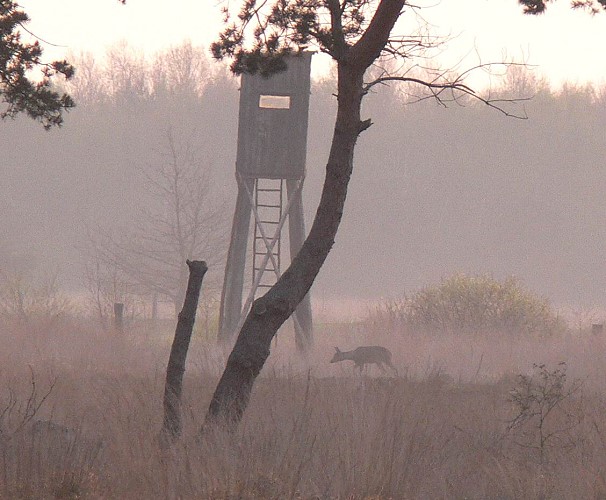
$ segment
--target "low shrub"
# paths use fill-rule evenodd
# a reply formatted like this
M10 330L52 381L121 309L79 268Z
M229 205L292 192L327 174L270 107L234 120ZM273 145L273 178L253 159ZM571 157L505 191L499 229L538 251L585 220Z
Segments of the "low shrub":
M403 330L413 333L443 333L458 334L495 333L513 335L548 335L565 331L567 326L546 300L529 291L515 277L500 281L486 275L476 276L457 274L443 280L439 284L428 286L407 297L397 300L386 301L371 312L367 320L377 328L393 330Z

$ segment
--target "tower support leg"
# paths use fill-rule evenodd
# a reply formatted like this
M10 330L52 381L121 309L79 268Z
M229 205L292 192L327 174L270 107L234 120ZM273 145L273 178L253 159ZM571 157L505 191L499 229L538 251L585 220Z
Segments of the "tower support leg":
M237 332L235 331L241 315L244 278L251 210L251 204L246 190L253 191L254 179L245 179L238 176L238 193L232 228L230 243L225 270L225 274L220 306L219 329L218 338L220 343L227 344L232 341Z
M293 197L289 213L289 236L291 261L302 247L305 237L305 227L302 198L302 189L297 189L298 181L294 180L286 180L287 194L289 200ZM295 340L298 352L307 352L311 347L313 343L313 333L312 312L309 292L297 307L294 314L296 318L295 325Z

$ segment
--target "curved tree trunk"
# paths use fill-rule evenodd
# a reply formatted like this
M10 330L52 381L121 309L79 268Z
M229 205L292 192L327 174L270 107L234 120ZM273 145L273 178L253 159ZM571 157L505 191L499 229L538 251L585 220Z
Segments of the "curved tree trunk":
M213 396L204 425L215 423L237 425L248 403L253 384L269 355L271 342L278 329L289 317L307 293L331 249L341 220L353 163L354 145L363 126L360 121L360 105L363 91L362 84L362 74L355 75L347 74L346 69L339 68L338 111L322 195L313 224L306 240L289 267L274 286L266 294L255 301L238 336L236 343L228 359L226 367Z
M321 198L312 227L301 249L279 280L266 294L255 301L243 325L211 401L204 425L218 425L234 428L239 422L248 404L254 382L270 353L271 342L279 327L285 322L308 292L332 248L342 216L349 182L353 167L354 146L360 133L371 125L370 119L362 122L360 118L361 101L364 93L363 76L367 68L374 62L384 47L404 5L405 0L382 0L362 37L352 46L347 46L340 22L333 22L333 36L341 42L336 43L338 67L338 108L330 153L326 168L326 175ZM337 3L333 6L335 18L339 16Z

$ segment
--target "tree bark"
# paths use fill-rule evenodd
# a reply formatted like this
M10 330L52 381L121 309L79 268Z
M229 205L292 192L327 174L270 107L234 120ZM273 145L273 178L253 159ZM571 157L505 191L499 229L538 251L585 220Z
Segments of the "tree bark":
M185 364L196 315L200 292L204 276L208 268L205 261L186 261L189 268L189 278L183 307L178 317L178 321L168 363L167 370L164 397L164 415L162 435L173 440L180 436L182 428L181 411L181 400L183 376L185 371Z

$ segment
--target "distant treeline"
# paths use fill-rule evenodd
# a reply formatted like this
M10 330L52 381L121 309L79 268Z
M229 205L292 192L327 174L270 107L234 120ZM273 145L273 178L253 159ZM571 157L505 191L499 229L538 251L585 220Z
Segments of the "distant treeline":
M530 287L560 303L593 305L605 302L606 264L604 260L606 206L603 189L606 184L606 92L602 89L567 86L555 92L544 82L518 67L491 94L505 99L534 96L531 100L515 104L517 111L525 107L528 120L513 119L472 101L444 106L430 100L410 104L412 94L385 86L367 97L363 112L375 123L358 140L353 178L341 233L316 286L316 298L396 296L455 272L491 273L497 277L516 275ZM65 280L77 287L81 270L79 249L87 223L127 227L141 210L157 201L146 192L144 170L165 149L167 133L186 138L204 161L200 168L212 170L213 187L235 202L235 161L238 109L238 81L209 61L206 50L186 44L146 59L124 46L111 49L103 62L84 54L73 58L79 72L68 88L78 103L61 129L45 132L39 126L23 118L0 123L0 210L0 268L4 272L33 266L56 269ZM335 107L331 80L313 84L311 99L306 186L304 196L308 222L313 218L330 143Z

